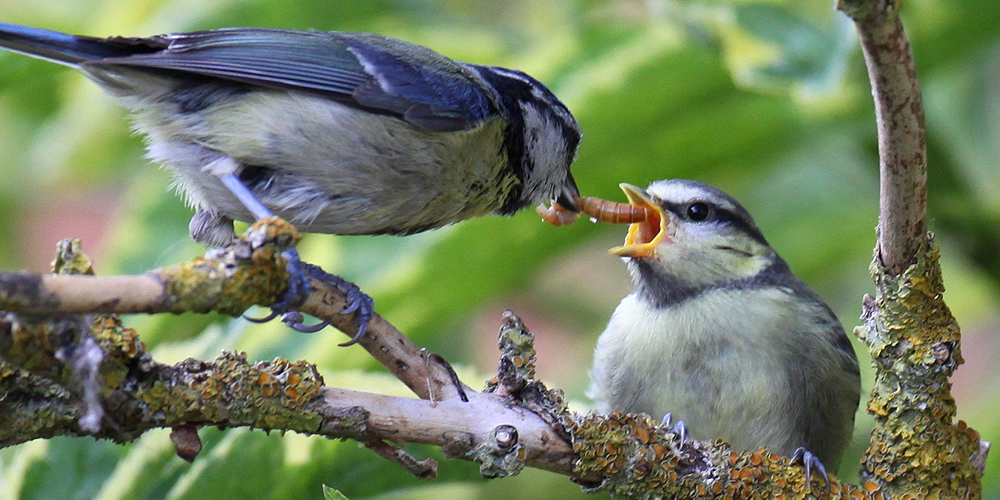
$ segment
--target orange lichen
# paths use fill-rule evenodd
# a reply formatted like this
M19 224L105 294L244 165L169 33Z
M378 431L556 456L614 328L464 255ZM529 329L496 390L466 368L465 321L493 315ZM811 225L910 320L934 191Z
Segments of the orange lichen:
M269 362L248 363L244 354L227 351L213 363L188 359L174 367L179 373L178 378L170 383L158 382L138 395L152 411L163 414L164 425L181 424L191 418L209 421L225 421L232 425L245 425L263 428L278 427L306 432L316 431L322 419L318 414L312 412L305 406L318 397L323 381L314 366L303 361L293 362L279 359Z

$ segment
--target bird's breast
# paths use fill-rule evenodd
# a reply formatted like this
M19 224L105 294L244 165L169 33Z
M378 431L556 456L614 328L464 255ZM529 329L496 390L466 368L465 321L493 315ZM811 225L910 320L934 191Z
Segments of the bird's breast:
M476 128L467 131L441 132L426 130L395 117L369 112L318 96L285 91L260 89L239 94L190 113L180 113L176 103L162 102L137 110L136 127L150 136L150 153L175 173L183 190L196 205L215 207L236 220L253 220L243 207L204 167L213 156L228 155L247 167L242 176L263 203L309 232L344 234L413 233L496 211L519 181L511 175L501 146L505 122L499 118L489 119Z
M658 419L668 412L686 421L696 437L727 437L731 440L741 440L731 431L735 428L764 429L767 419L782 419L782 405L774 400L786 398L788 390L781 351L772 344L787 320L782 309L782 293L770 291L731 293L719 290L706 292L696 299L666 307L656 307L636 293L626 297L616 310L597 344L591 393L600 409L647 413ZM772 401L762 406L760 401Z

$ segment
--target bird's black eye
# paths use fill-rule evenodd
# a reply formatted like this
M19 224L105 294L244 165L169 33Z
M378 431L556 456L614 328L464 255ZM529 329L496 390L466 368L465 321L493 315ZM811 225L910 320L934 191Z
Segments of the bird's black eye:
M686 214L688 219L694 221L704 221L710 216L711 210L708 204L701 202L693 202L686 207Z

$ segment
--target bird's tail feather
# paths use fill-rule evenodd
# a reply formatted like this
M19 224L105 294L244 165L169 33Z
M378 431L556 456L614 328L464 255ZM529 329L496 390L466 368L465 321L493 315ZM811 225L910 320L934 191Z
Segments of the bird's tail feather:
M35 57L74 67L85 61L125 55L139 51L134 42L130 43L130 39L105 39L83 36L78 36L36 28L4 23L0 23L0 47Z

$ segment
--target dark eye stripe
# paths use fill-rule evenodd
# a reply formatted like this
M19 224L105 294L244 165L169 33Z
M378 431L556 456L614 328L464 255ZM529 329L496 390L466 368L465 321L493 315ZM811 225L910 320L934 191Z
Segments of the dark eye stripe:
M691 222L696 224L707 223L713 223L727 225L736 229L744 233L763 245L768 245L763 235L753 222L735 212L707 201L701 200L701 202L711 207L711 212L708 218L704 220ZM686 214L687 208L692 202L681 203L667 202L661 202L662 206L678 218L685 221L689 220Z

